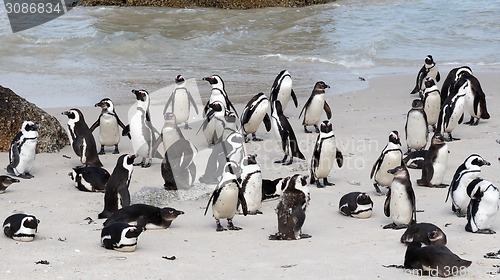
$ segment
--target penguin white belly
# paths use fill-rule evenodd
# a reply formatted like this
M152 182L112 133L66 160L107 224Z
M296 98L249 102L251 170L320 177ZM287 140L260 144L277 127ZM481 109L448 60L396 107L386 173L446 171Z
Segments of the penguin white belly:
M440 96L436 93L427 97L425 101L424 108L425 113L426 113L428 125L433 125L437 124L439 117L441 102Z
M247 123L245 123L243 127L245 132L248 133L255 133L260 125L262 123L269 106L268 105L268 101L266 100L267 101L262 101L255 109L253 113Z
M150 129L144 124L145 119L143 115L139 110L133 116L130 121L130 131L132 146L135 154L145 158L149 157L149 150L150 150L148 141L143 133L151 133ZM152 136L148 134L149 138Z
M292 79L289 77L284 77L282 81L280 86L280 90L278 94L277 99L281 102L283 110L286 108L289 102L291 97L292 85Z
M465 102L467 111L469 115L474 117L479 118L480 115L480 111L478 107L478 113L477 115L474 111L474 96L471 90L467 90L465 96Z
M432 177L430 181L430 183L434 185L438 185L442 184L444 177L448 160L448 149L446 145L441 148L438 151L437 157L435 159L433 165L434 172Z
M407 193L404 185L397 183L391 184L391 189L390 212L391 218L396 225L408 225L411 221L413 217L413 206Z
M320 95L315 95L311 101L308 107L306 108L303 123L303 125L317 125L320 121L323 112L324 104L324 95L322 94L318 94Z
M215 219L230 219L234 217L236 210L238 199L238 188L236 184L231 184L223 187L216 202L213 205L213 215Z
M211 104L215 102L219 102L224 105L223 112L227 107L226 100L224 96L221 92L222 91L216 90L212 90L211 93L209 100L209 104Z
M498 202L500 198L498 196L498 191L497 189L496 201L493 201L495 197L486 198L486 193L483 197L480 202L475 202L479 204L477 211L474 215L474 221L478 229L489 229L492 225L496 219L498 212L499 208L499 204ZM492 195L491 193L487 195Z
M379 170L376 172L375 179L378 184L382 186L390 186L394 177L393 175L387 172L390 169L392 169L400 165L401 165L401 152L399 151L392 151L387 153L384 157L383 161L380 166Z
M22 145L21 150L19 156L19 162L15 169L17 172L22 173L30 172L36 155L36 150L37 140L26 140L26 142Z
M465 100L463 96L462 96L457 99L455 107L450 117L449 124L445 127L444 132L452 132L455 127L457 126L460 119L464 113L465 105Z
M409 114L408 117L406 127L407 128L406 133L406 138L407 144L409 148L419 150L425 148L427 141L427 127L425 117L421 112L416 111Z
M467 193L466 191L467 185L473 180L467 180L463 181L463 178L456 190L451 193L452 200L455 206L460 208L460 212L465 213L467 212L467 208L469 204L470 200L470 198Z
M274 137L277 142L279 146L280 148L281 146L282 141L281 136L279 130L279 126L277 121L274 117L272 118L271 119L272 129Z
M115 116L108 114L103 114L100 118L99 141L101 145L108 146L113 146L119 143L120 139L119 128L117 120Z
M371 217L372 213L372 206L368 204L366 205L357 205L357 207L352 215L350 216L355 217L361 219L365 219Z
M137 243L137 239L136 237L130 238L125 237L125 234L122 234L122 236L120 240L117 244L117 247L113 249L122 252L132 252L136 250Z
M167 127L162 130L162 136L164 151L168 151L166 150L174 143L181 138L180 135L177 134L177 130L170 127Z
M319 159L319 165L314 169L314 174L317 179L327 178L330 172L334 165L336 154L336 142L334 138L328 139L323 141Z
M187 91L185 90L178 89L175 93L175 99L173 105L172 111L175 115L177 124L180 124L186 122L189 118L190 110L189 105L190 105Z
M262 177L260 172L252 175L246 184L245 189L244 197L247 204L247 209L249 213L254 213L259 209L261 205L262 195ZM247 176L242 176L243 179Z

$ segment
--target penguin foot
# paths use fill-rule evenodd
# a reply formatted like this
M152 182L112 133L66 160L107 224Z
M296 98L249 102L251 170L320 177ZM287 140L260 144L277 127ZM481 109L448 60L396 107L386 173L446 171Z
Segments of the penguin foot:
M314 125L316 133L320 133L320 129L319 128L317 125Z
M31 179L35 177L31 174L26 172L27 173L19 174L18 177L25 179Z
M304 233L300 234L299 238L300 236L300 240L301 239L311 238L312 236L313 235L306 234L302 234Z
M475 232L473 233L484 234L496 234L496 232L490 229L480 229Z
M228 220L228 227L226 227L230 230L240 230L243 228L239 227L233 226L235 225L231 222L233 221Z
M325 185L321 184L318 179L317 181L316 179L316 184L317 188L325 188Z
M392 229L396 230L403 229L408 227L408 225L396 225L395 223L391 223L391 224L386 225L382 228L385 229Z
M244 139L245 143L249 143L250 141L250 139L245 136Z
M98 153L98 155L104 155L105 153L105 151L104 150L100 150Z
M224 228L219 224L217 224L216 230L217 232L221 232L226 230L228 230Z
M119 154L120 153L117 145L116 145L114 150L113 153L114 154Z
M463 213L459 211L456 212L457 217L461 218L465 218L466 217L466 213Z
M331 186L335 185L335 184L328 181L327 178L324 178L323 180L323 184L326 186Z
M184 129L187 130L188 130L193 128L189 126L187 122L186 122L184 126Z
M450 185L444 184L440 184L438 185L432 185L433 188L445 188L449 186Z
M261 138L259 138L255 136L253 136L252 141L263 141L263 139Z
M378 195L382 195L380 196L384 195L377 184L374 184L374 187Z
M283 162L282 165L287 166L292 164L293 162L293 158L292 158L287 162Z
M304 132L307 133L312 133L312 132L308 130L306 126L304 126Z

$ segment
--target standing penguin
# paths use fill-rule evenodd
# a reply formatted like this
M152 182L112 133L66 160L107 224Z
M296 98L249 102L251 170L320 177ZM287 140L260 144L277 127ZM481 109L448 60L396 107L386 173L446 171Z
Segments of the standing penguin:
M235 174L235 169L237 166L232 161L225 164L222 178L210 198L205 210L205 216L211 201L212 203L212 208L213 216L216 221L216 231L222 231L227 230L221 226L220 219L227 219L228 225L227 229L232 230L241 230L241 228L234 226L232 220L236 213L238 202L240 203L245 217L247 214L247 207L244 195L239 183Z
M191 94L187 88L185 84L186 84L184 77L182 75L178 75L175 79L175 88L171 95L167 101L163 112L164 116L167 112L167 108L171 105L171 113L175 114L176 118L176 124L184 123L184 129L191 129L188 124L190 113L190 104L194 108L197 115L198 115L198 108Z
M61 113L68 117L68 133L69 139L75 153L80 159L81 163L86 166L97 166L101 168L102 164L99 159L97 150L95 140L86 122L85 121L83 113L78 109L73 108L68 111Z
M209 104L208 107L205 118L197 133L203 128L203 133L207 142L209 146L217 144L220 139L222 135L222 131L224 130L225 122L224 116L230 111L225 109L224 105L218 101Z
M305 221L306 216L305 212L310 200L310 193L307 184L307 176L303 176L299 174L295 174L288 181L283 191L281 199L276 208L276 210L278 221L278 233L269 236L269 240L297 240L311 237L310 235L302 233L302 227Z
M487 110L486 101L486 97L481 87L479 80L474 76L465 70L461 77L468 80L470 83L470 90L466 94L465 99L466 107L468 112L471 117L469 121L465 123L474 126L478 124L480 119L489 119L490 116Z
M419 71L417 75L415 88L409 93L412 94L418 93L424 90L425 88L424 81L426 77L431 77L437 82L441 81L440 80L440 74L438 70L438 68L431 55L427 55L424 61L424 64Z
M35 177L30 173L36 156L36 147L38 140L38 130L40 125L31 121L24 121L20 130L16 135L11 143L9 153L9 164L6 169L8 173L24 179L30 179Z
M225 89L224 81L222 79L219 75L215 75L208 77L204 77L203 80L208 81L212 87L210 97L204 109L205 116L209 108L209 105L215 102L220 102L223 104L224 110L233 110L237 116L238 115L235 108L229 99L229 98Z
M101 243L104 248L124 252L132 252L136 250L138 236L142 233L143 229L141 227L129 225L129 224L121 222L116 222L104 227L101 232Z
M434 79L427 77L425 81L425 89L423 95L423 109L426 115L427 124L435 130L436 129L436 125L438 121L441 108L441 97L440 92L436 84Z
M466 72L472 75L472 71L470 67L468 66L460 66L462 67L453 68L448 74L442 85L441 92L440 91L441 97L441 106L445 104L444 103L447 98L451 93L457 82L462 74Z
M351 192L341 197L339 204L339 210L343 215L362 219L369 218L372 214L373 202L368 194L360 192Z
M130 133L132 145L135 154L142 157L141 164L140 162L141 167L146 168L151 166L152 157L158 158L162 158L158 151L154 149L154 145L156 142L156 131L153 126L151 121L149 109L150 101L149 93L145 90L141 89L142 90L132 90L132 92L136 97L136 110L130 119L129 123L123 131L122 135Z
M422 174L421 179L417 180L417 184L420 186L424 186L438 188L443 188L448 185L442 183L446 170L448 159L448 147L442 135L437 132L433 137L429 148L426 154L422 168Z
M302 124L306 133L312 133L306 127L312 125L315 127L317 133L321 132L318 127L322 113L322 110L324 110L327 116L328 121L331 117L331 110L328 104L325 99L325 89L331 87L322 81L318 81L315 85L313 90L309 98L305 104L299 115L299 119L304 111L304 118Z
M8 237L13 239L17 241L29 242L33 240L37 231L38 225L40 222L36 217L32 215L22 214L14 214L6 218L3 225L4 234Z
M451 134L455 127L462 122L464 116L465 102L465 97L468 91L470 91L470 82L466 79L461 78L457 82L455 86L452 90L450 94L445 101L441 109L437 124L436 131L443 134L446 133L448 134L448 141L461 140L458 138L454 138Z
M428 129L427 116L425 112L423 107L423 103L421 99L415 99L412 103L412 107L407 114L407 118L405 126L406 142L408 150L408 153L415 149L415 151L424 149L426 147L428 139Z
M371 171L370 178L374 178L374 186L378 194L382 195L382 191L380 190L379 186L389 187L393 181L394 175L391 173L386 172L400 165L404 165L402 152L400 148L401 144L398 131L392 131L389 136L389 142L382 151L379 157L373 166Z
M316 140L316 142L311 160L310 171L310 184L316 183L317 188L334 185L333 183L328 182L327 178L334 164L335 160L340 169L343 165L343 156L341 152L337 147L335 137L332 128L332 124L327 120L321 124L321 130ZM320 179L323 179L323 184L321 184Z
M156 140L156 142L153 149L157 149L161 142L163 145L164 151L167 151L170 146L174 143L180 139L185 139L185 138L182 132L179 128L176 121L176 115L172 113L164 113L164 124L161 131L159 136Z
M495 234L496 232L490 229L494 222L498 213L500 206L500 193L498 188L488 181L480 178L475 178L467 187L467 194L470 196L471 200L468 206L467 213L467 219L468 221L465 227L466 231L474 233L489 234Z
M467 187L471 181L479 177L481 171L481 167L485 165L489 166L491 164L480 156L476 154L471 154L457 169L454 175L449 187L447 195L446 202L447 202L449 197L451 197L452 203L452 211L456 213L458 217L466 217L466 213L470 198L467 193Z
M282 150L285 154L283 159L275 162L276 163L280 163L284 165L290 165L293 161L293 157L297 157L301 159L306 160L299 148L298 142L292 127L287 118L283 113L281 103L278 99L271 108L272 113L271 118L272 129L274 132L275 136L280 143ZM287 157L290 157L290 159L287 163Z
M248 155L243 158L240 165L241 173L239 180L244 197L246 202L248 214L254 215L263 213L259 210L262 202L262 176L260 167L256 160L256 155Z
M101 155L105 154L104 146L114 146L115 148L112 154L119 154L118 143L120 142L120 138L119 127L125 130L125 126L118 116L115 110L113 102L108 98L103 98L99 103L95 104L95 107L101 107L102 110L100 115L94 124L89 128L92 133L98 126L100 127L99 134L99 140L101 147L99 154Z
M164 180L164 188L168 190L189 189L194 183L196 175L196 166L193 160L197 152L197 150L191 142L185 139L179 139L167 149L161 166L161 174Z
M270 131L271 127L271 122L268 114L267 113L269 106L269 102L267 97L261 92L256 95L248 102L243 110L241 121L241 125L242 131L245 137L245 142L249 141L246 135L252 134L251 141L262 141L262 139L256 137L256 132L261 123L264 122L267 131Z
M132 155L124 154L119 157L112 173L106 184L106 187L104 199L104 210L98 215L98 219L107 218L119 209L130 204L130 200L129 185L133 170L133 165L136 155Z
M416 203L415 194L411 182L409 172L405 166L399 166L386 172L393 174L394 178L387 195L384 205L384 214L392 219L392 223L384 226L383 229L400 229L405 228L416 222Z
M20 180L13 178L9 176L4 175L0 175L0 193L4 193L9 186L14 183L19 183L20 181Z
M296 108L298 107L298 102L295 93L292 88L292 79L290 73L286 70L282 70L275 79L273 84L271 88L270 97L269 99L272 105L276 101L280 101L282 106L282 110L285 110L291 97L293 101Z

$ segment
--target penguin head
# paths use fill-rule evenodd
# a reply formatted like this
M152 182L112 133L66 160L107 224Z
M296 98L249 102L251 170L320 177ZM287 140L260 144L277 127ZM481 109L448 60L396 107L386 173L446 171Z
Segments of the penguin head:
M224 173L227 173L235 175L236 174L236 170L237 166L234 162L227 162L224 167Z
M171 123L176 124L176 117L174 113L168 112L164 114L164 119L165 123Z
M412 109L423 109L423 101L420 99L414 99L412 102Z
M432 142L431 143L435 145L444 144L445 142L444 136L440 133L435 133L435 134L432 139Z
M110 98L104 98L99 102L95 104L95 107L101 107L103 113L104 112L113 112L114 110L114 105Z
M362 205L364 205L373 204L373 203L369 195L368 194L363 192L358 195L356 199L357 204Z
M213 111L220 112L225 108L223 104L220 102L219 101L215 101L215 102L209 104L209 108L213 110Z
M75 122L75 123L80 121L84 121L84 117L82 113L79 109L73 108L67 111L61 113L69 118L70 121Z
M175 79L175 83L177 84L181 84L185 82L185 80L183 76L181 75L177 75L177 77Z
M34 216L32 215L27 215L23 218L22 225L26 228L34 229L36 232L39 223L41 222Z
M252 165L253 164L257 164L256 158L257 156L257 154L250 154L248 155L242 159L241 165L244 166Z
M134 161L137 157L137 155L135 154L130 154L126 155L123 155L124 159L125 160L124 164L126 163L128 165L133 165Z
M430 88L436 85L435 80L431 77L426 77L424 83L426 88Z
M467 66L463 66L458 69L455 75L455 82L457 82L461 77L465 75L468 76L468 75L472 76L473 74L471 68Z
M317 81L314 87L314 92L325 92L323 91L327 88L330 88L330 86L326 84L326 83L322 81L318 81L318 83Z
M162 220L167 221L171 221L178 217L180 215L184 214L184 212L170 207L165 207L161 209L160 208L160 213Z
M388 170L387 172L394 175L395 178L404 178L409 176L409 175L408 171L406 167L402 165L392 169Z
M18 183L21 181L19 180L6 175L2 175L1 177L0 175L0 184L5 188L9 186L14 183Z
M224 118L227 123L234 124L236 123L236 118L237 118L235 113L231 111L227 110L225 112Z
M332 125L330 121L328 120L323 121L320 125L320 129L321 133L328 133L332 131L333 129L332 130Z
M146 90L142 89L137 90L133 89L132 92L136 97L137 101L146 102L149 98L149 94Z
M143 228L138 226L130 226L123 230L126 230L125 237L128 238L136 238L143 232Z
M432 66L434 63L432 55L427 55L425 59L425 62L426 66Z
M223 87L223 82L222 78L218 75L213 75L209 77L204 77L202 80L208 81L212 86L218 85L217 86Z
M41 126L39 124L32 121L24 121L22 125L21 130L22 132L37 131Z
M480 167L486 165L488 166L491 165L491 164L479 155L477 154L472 154L466 159L465 164L466 168L468 169L472 169L475 167Z
M395 130L391 132L389 136L389 142L402 146L401 145L400 139L398 131Z
M445 234L441 231L437 229L435 229L433 230L428 232L427 235L428 238L432 245L446 245L447 241L447 238Z

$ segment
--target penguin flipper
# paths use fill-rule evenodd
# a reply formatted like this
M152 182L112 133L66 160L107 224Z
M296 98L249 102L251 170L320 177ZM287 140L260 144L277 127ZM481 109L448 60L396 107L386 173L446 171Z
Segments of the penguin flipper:
M301 119L302 113L306 113L304 112L308 109L306 109L310 104L313 97L313 95L311 95L306 102L303 107L299 115L299 119L300 117Z
M168 108L170 105L170 103L172 103L174 95L175 95L175 91L177 90L174 90L171 94L165 105L163 112L164 115L166 113Z
M16 167L19 163L20 159L19 152L19 147L18 142L13 142L11 145L10 149L9 158L10 164L8 165L12 168Z
M216 191L214 191L210 197L205 209L204 215L205 217L208 210L210 203L213 199ZM216 199L215 200L216 202Z
M198 106L197 106L195 101L190 92L186 89L188 98L189 100L189 104L190 102L195 110L197 116L198 114L199 116Z
M128 206L130 206L130 193L127 185L122 185L117 189L118 195L119 195L121 200L121 204L122 208Z
M378 171L379 167L383 160L383 155L382 153L374 164L371 171L370 175L370 179L372 179L377 169Z
M462 114L458 122L458 124L462 124L464 118L464 114Z
M95 129L96 128L100 125L100 115L99 118L94 122L90 128L89 128L92 133Z
M385 217L390 217L390 207L391 193L391 189L389 188L386 199L384 203L384 214L387 216Z
M115 116L118 124L122 129L123 131L126 127L124 124L121 120L116 113L115 111ZM130 138L130 135L127 136Z
M438 82L440 81L440 74L438 70L436 77L435 81L436 79L436 82Z
M331 119L332 115L331 110L327 102L325 100L324 105L324 110L326 114L328 119Z
M343 157L342 153L338 148L336 151L336 159L338 167L341 168L343 165Z
M268 131L269 133L272 127L271 122L271 120L268 114L266 113L263 120L267 133Z
M248 213L247 204L244 196L244 192L242 188L239 188L238 197L238 201L241 205L242 210L245 217Z
M293 101L296 108L298 107L298 103L296 95L293 89L291 89L291 96Z
M128 135L130 139L130 125L126 125L123 129L122 132L122 136L124 136Z

